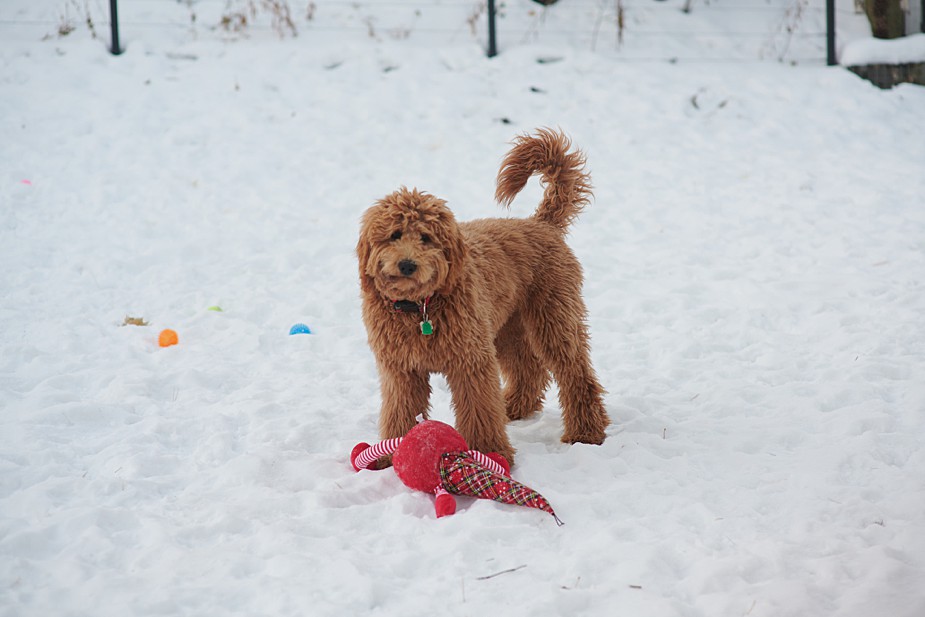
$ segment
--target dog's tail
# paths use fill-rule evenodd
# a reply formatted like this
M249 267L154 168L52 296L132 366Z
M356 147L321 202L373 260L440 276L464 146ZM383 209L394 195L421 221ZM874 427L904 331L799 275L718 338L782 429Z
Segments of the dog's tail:
M514 140L513 147L502 163L497 179L496 200L507 208L532 175L540 172L545 190L544 196L534 216L539 220L565 230L589 202L592 194L589 174L584 171L585 157L578 149L571 151L571 142L563 132L541 127L534 135L521 135Z

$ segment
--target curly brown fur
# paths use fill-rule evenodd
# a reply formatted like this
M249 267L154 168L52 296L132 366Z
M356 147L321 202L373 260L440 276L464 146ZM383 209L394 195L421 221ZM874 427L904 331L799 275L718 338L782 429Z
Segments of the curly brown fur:
M609 420L603 405L603 390L591 366L585 304L581 296L582 274L580 263L563 239L568 226L590 199L590 180L584 169L584 158L561 132L541 128L533 135L518 136L502 164L497 181L497 199L507 206L534 173L540 173L546 189L535 215L524 219L482 219L459 224L443 200L415 189L402 188L378 201L363 215L357 249L364 321L380 375L381 396L380 433L383 439L405 435L414 425L416 416L429 412L430 373L443 373L450 387L457 428L473 449L498 452L513 462L514 450L507 437L506 421L528 417L540 410L551 378L557 381L564 421L563 442L603 443ZM397 311L392 305L399 299L425 305L434 333L421 334L421 313Z

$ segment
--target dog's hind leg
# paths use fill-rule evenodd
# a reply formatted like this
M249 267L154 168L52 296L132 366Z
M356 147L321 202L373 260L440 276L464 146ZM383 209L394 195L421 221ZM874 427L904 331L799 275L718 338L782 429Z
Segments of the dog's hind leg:
M531 342L526 336L520 313L515 313L501 329L494 341L501 372L505 382L503 391L506 413L509 420L518 420L528 418L542 409L545 393L550 381L550 374L534 351Z
M589 335L584 320L585 308L580 296L577 292L555 297L540 305L534 305L525 312L525 319L537 349L544 362L550 369L559 387L559 398L563 413L564 430L562 441L566 443L577 443L602 444L605 438L605 428L610 424L603 402L604 391L597 378L590 361Z

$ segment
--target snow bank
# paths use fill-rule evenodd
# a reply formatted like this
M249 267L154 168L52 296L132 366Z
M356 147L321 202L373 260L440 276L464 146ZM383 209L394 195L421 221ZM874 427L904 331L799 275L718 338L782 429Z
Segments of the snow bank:
M925 33L890 40L871 38L854 40L844 46L839 63L844 66L859 66L875 64L904 64L925 62Z

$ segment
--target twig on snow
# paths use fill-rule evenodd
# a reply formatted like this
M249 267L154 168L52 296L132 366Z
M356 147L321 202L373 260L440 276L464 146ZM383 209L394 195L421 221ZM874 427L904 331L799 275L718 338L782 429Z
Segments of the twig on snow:
M486 580L505 574L514 572L522 569L528 566L524 564L517 567L505 570L492 574L476 578L476 580Z

